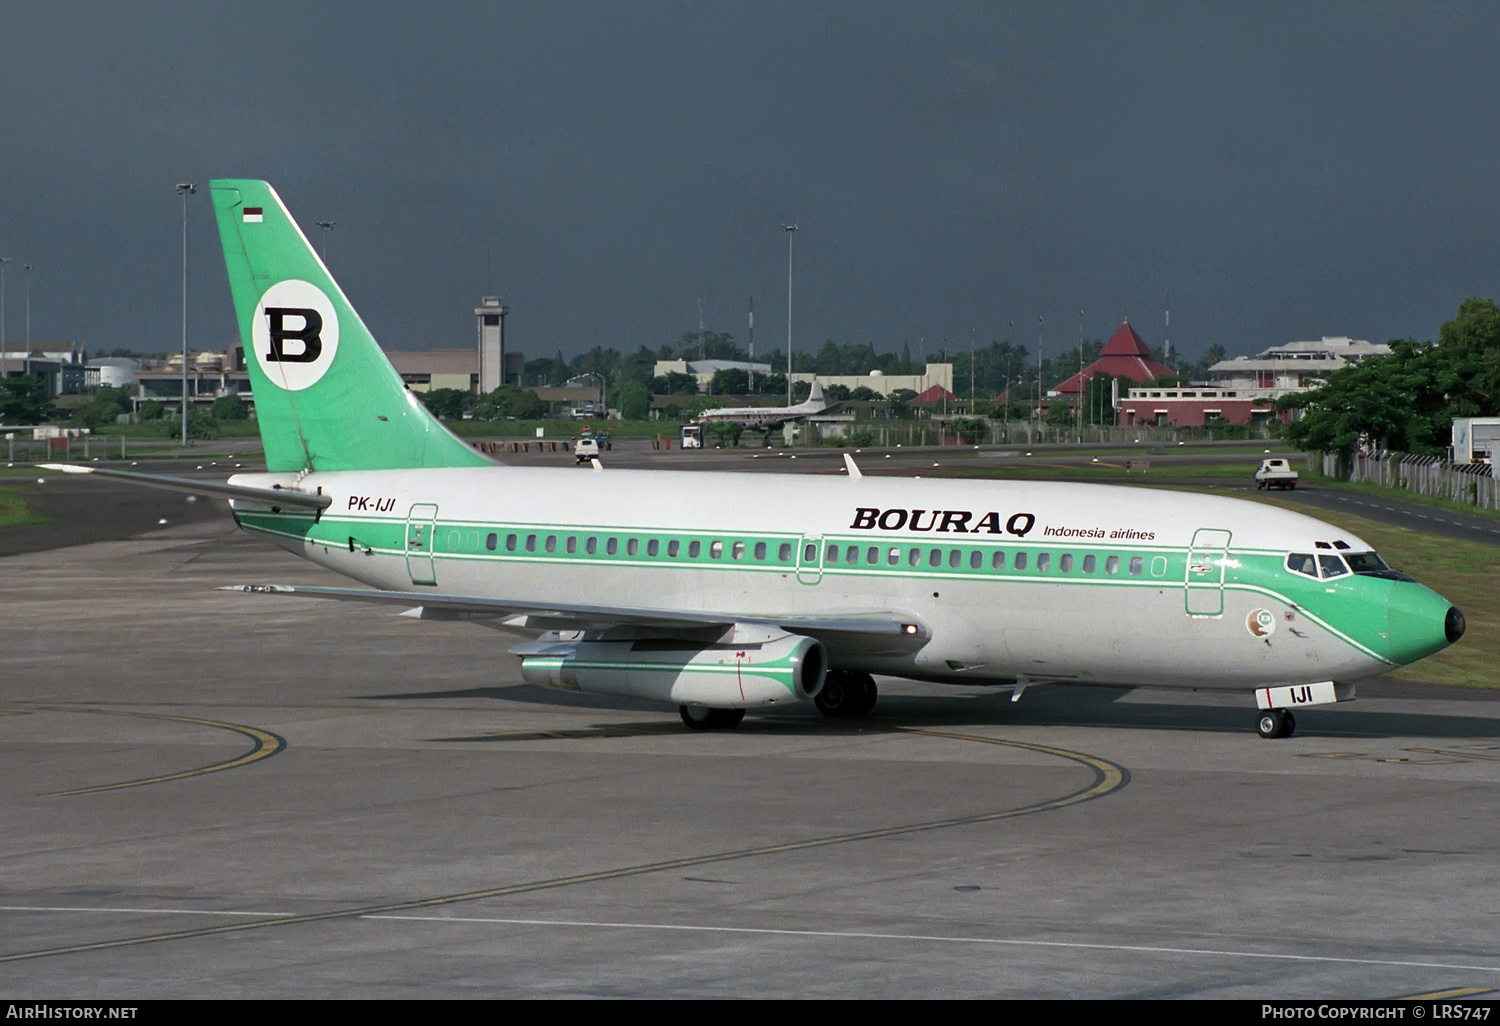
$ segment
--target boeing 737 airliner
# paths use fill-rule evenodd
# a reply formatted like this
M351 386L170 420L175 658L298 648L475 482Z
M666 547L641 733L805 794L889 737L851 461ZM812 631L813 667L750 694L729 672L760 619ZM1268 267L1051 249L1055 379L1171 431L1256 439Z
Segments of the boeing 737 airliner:
M160 477L141 482L228 497L239 526L369 587L336 589L245 584L242 591L417 606L423 618L473 620L529 638L515 649L527 681L594 694L633 696L676 704L689 727L735 726L747 710L811 700L833 717L868 712L876 700L874 674L971 685L1095 682L1241 690L1256 697L1262 736L1290 735L1293 707L1352 698L1354 682L1427 656L1459 640L1465 619L1447 600L1388 566L1359 537L1309 517L1242 500L1110 486L865 477L850 458L847 477L612 470L592 473L497 466L447 431L403 384L275 192L264 181L214 181L212 193L264 443L268 472L237 475L224 485Z

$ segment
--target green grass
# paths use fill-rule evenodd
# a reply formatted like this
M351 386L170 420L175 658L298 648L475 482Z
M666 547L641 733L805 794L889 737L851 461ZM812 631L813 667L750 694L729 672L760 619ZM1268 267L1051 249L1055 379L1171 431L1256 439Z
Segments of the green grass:
M50 520L33 512L25 501L20 486L0 486L0 528L34 525L46 523Z
M1241 482L1252 481L1255 466L1247 461L1216 463L1170 463L1154 458L1147 458L1151 465L1147 470L1127 471L1124 466L1125 458L1112 454L1101 458L1099 463L1062 462L1045 458L1017 458L998 461L992 465L959 468L951 471L954 477L1006 480L1011 479L1055 479L1063 477L1148 485L1154 482L1201 478L1219 478Z

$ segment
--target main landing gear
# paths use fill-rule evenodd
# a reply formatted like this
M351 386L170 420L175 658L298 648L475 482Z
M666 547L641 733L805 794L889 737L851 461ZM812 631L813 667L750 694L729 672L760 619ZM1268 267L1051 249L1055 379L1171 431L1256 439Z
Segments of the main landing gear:
M866 673L849 671L829 670L826 675L823 686L814 699L814 703L821 712L831 717L846 718L867 715L874 707L878 694L876 685L872 676Z
M741 722L745 714L744 709L729 709L709 708L698 706L680 705L679 710L683 723L694 730L721 730L733 728Z
M1262 738L1273 739L1290 737L1294 732L1296 725L1294 716L1290 711L1282 709L1261 710L1257 723L1257 731Z

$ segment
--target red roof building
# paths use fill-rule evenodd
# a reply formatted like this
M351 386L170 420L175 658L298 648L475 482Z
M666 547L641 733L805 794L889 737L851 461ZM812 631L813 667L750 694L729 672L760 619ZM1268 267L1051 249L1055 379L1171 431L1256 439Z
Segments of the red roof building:
M1048 391L1050 397L1074 398L1081 394L1084 382L1096 375L1123 376L1137 382L1150 382L1162 376L1174 374L1170 368L1152 358L1149 347L1126 321L1114 334L1104 346L1099 357L1080 372L1067 379Z
M946 402L959 402L958 396L941 386L935 384L926 389L908 402L915 404L920 404Z

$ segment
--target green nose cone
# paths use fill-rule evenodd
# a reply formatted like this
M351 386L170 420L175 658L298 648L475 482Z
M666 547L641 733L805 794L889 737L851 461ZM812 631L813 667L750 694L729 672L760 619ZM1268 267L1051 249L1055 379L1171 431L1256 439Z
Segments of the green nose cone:
M1387 606L1389 658L1401 665L1408 664L1446 648L1461 637L1466 627L1463 614L1447 600L1424 586L1413 582L1400 582L1392 588Z

